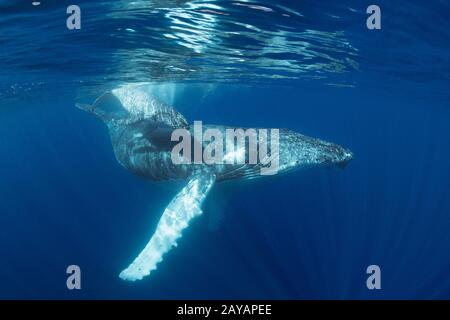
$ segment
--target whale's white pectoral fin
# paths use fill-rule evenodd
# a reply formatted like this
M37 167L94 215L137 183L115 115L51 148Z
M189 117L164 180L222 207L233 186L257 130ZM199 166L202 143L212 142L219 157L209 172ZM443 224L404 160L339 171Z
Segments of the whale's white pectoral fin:
M150 274L151 271L156 269L157 264L162 261L163 255L169 251L172 247L177 245L177 241L181 236L181 232L188 226L191 219L202 214L201 206L206 196L215 182L215 176L211 174L201 174L193 177L188 183L174 198L165 210L158 224L155 232L146 246L134 261L124 270L119 275L121 279L133 281L139 280Z

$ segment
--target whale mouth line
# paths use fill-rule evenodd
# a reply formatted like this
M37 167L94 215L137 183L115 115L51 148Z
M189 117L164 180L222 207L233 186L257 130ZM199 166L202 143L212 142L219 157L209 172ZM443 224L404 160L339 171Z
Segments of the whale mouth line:
M346 168L349 163L353 160L353 153L351 152L346 152L344 159L337 162L336 161L336 166L341 169L342 169Z

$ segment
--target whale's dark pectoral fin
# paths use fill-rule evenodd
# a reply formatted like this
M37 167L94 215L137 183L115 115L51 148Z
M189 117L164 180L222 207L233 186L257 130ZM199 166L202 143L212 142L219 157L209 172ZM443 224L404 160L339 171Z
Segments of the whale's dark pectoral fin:
M175 145L179 143L178 141L172 141L171 138L173 132L175 128L162 125L155 126L151 124L147 124L141 131L143 135L151 144L157 148L162 151L172 151Z
M215 175L209 174L201 174L193 177L188 183L172 200L165 210L159 222L155 231L147 245L133 262L124 270L119 275L121 279L133 281L139 280L150 274L151 271L156 269L157 264L162 261L163 255L169 251L172 247L177 245L177 240L181 237L181 233L188 225L193 218L202 214L201 206L203 202L215 181Z

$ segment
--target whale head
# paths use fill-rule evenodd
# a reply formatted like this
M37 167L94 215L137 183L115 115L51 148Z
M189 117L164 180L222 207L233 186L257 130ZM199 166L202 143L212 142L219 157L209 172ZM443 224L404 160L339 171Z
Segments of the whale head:
M280 134L280 168L283 172L297 167L314 166L326 166L333 165L344 169L348 163L353 159L353 153L349 150L337 144L329 142L319 139L310 137L288 130L283 130Z
M306 157L310 159L312 163L316 164L325 165L334 165L340 168L345 168L348 163L353 159L353 153L349 150L337 144L329 142L314 138L304 137L305 153Z

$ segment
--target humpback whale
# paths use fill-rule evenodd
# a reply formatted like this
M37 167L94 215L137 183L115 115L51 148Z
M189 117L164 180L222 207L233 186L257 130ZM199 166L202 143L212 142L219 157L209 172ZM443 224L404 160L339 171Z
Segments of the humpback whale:
M119 274L120 278L132 281L139 280L151 273L163 259L163 255L176 245L184 229L187 228L192 219L202 214L201 206L214 184L229 180L245 180L263 177L259 172L263 164L260 162L255 164L245 163L186 163L174 164L170 153L175 145L171 135L176 129L194 130L183 115L170 106L160 101L150 93L145 85L126 85L105 93L91 105L77 104L77 107L94 115L103 121L107 126L116 159L124 167L136 175L153 180L182 180L187 182L166 207L148 243L130 265ZM286 173L300 168L318 165L335 165L343 168L353 157L352 152L336 144L303 135L287 129L279 129L278 153L271 155L277 157L279 173ZM213 128L223 133L228 127L221 125L207 125L202 129ZM223 154L225 159L230 154Z

